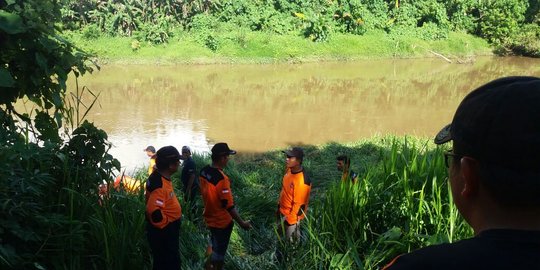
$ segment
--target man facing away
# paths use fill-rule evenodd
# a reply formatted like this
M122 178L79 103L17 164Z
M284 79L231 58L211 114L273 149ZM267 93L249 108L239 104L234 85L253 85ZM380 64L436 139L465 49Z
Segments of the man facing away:
M244 229L251 229L250 221L244 221L238 213L235 207L229 178L223 171L229 160L230 155L236 154L236 151L230 149L226 143L216 143L211 150L211 154L212 164L204 167L200 172L199 178L204 205L204 211L203 215L211 234L211 238L212 252L205 265L205 269L222 269L224 264L224 259L229 242L233 227L233 219Z
M354 172L351 168L350 164L351 162L349 157L345 155L341 155L336 158L337 168L338 171L342 172L342 176L341 178L342 182L351 181L352 183L356 183L358 176L358 174Z
M156 151L154 146L148 146L142 151L145 151L148 157L150 158L148 171L148 175L151 175L155 168L156 160Z
M148 177L145 196L146 202L147 236L153 256L153 270L165 270L172 269L176 270L180 268L179 240L180 222L182 212L181 207L175 194L171 179L171 175L178 170L180 163L180 155L177 149L172 146L167 146L158 150L156 154L156 165L157 169Z
M306 174L302 165L304 154L303 148L297 147L292 147L294 148L282 152L286 155L286 165L287 169L282 181L282 187L279 200L278 207L276 214L278 218L280 232L288 241L300 239L300 229L299 231L300 222L305 216L307 209L311 188L311 180Z
M442 129L435 139L435 144L442 144L453 140L453 149L445 154L445 159L449 172L449 179L453 200L463 218L474 229L475 237L457 242L427 247L396 258L384 269L394 270L408 269L540 269L540 78L530 77L506 77L491 82L475 90L466 96L457 109L451 124Z

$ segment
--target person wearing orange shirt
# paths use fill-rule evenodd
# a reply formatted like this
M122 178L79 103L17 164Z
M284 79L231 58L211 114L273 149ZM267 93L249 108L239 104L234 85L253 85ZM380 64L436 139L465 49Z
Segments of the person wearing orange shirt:
M155 168L156 162L156 152L155 147L151 146L147 146L143 151L145 151L148 157L150 158L148 171L148 175L151 175Z
M147 235L153 258L153 270L180 269L179 238L180 228L180 222L182 213L180 204L176 196L171 179L171 175L178 170L180 163L180 154L176 148L172 146L167 146L158 150L156 154L156 168L148 178L146 185L146 190L145 197L146 203Z
M280 227L280 232L289 240L298 240L300 237L300 232L299 228L300 222L305 216L307 210L311 188L311 180L306 174L302 165L304 154L303 148L297 147L292 147L294 148L282 152L286 155L286 172L284 176L278 205L278 209L276 213Z
M218 143L211 148L212 156L211 154L212 164L204 167L200 172L199 181L200 179L200 189L204 204L204 209L203 216L211 234L212 253L205 265L205 269L214 269L218 270L223 268L224 258L229 242L233 227L233 219L244 229L251 229L250 221L244 221L240 216L235 208L229 177L223 171L229 160L229 156L236 154L236 151L230 149L226 143Z

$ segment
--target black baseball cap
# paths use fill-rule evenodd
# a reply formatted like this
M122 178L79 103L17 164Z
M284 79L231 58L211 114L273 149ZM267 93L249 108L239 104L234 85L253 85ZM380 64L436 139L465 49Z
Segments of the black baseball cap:
M533 171L540 171L540 78L534 77L505 77L490 82L476 89L467 95L458 107L451 124L444 127L437 135L434 140L436 144L443 144L452 140L456 144L460 145L465 153L455 153L461 155L466 155L477 159L481 162L486 162L510 169Z
M144 149L142 150L145 151L149 151L153 153L156 153L156 150L154 146L148 146Z
M159 149L156 154L156 159L160 161L164 161L179 160L181 156L178 150L173 146L166 146Z
M304 152L302 148L298 147L293 147L287 150L281 152L285 154L288 156L295 157L301 159L303 159L304 155Z
M228 147L227 143L221 142L220 143L216 143L212 148L211 150L212 154L217 155L232 155L236 154L236 150L232 150Z

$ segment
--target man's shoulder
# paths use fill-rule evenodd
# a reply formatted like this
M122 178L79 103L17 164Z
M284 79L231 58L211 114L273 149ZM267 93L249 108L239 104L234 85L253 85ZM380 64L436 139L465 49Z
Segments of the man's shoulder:
M309 173L304 169L302 171L304 183L306 185L311 186L312 182L312 179Z
M185 160L183 165L183 169L184 171L188 171L195 172L196 165L193 159L192 158L188 158L190 159Z
M207 166L201 169L200 173L200 177L215 185L220 181L224 179L224 177L220 170L207 165Z
M186 165L188 166L195 167L195 165L196 165L194 160L192 160L194 159L190 157L190 158L186 160Z
M494 237L475 237L455 242L457 243L435 245L419 249L413 252L399 256L384 269L390 270L413 269L522 269L529 269L528 265L540 265L540 247L540 242L531 241L526 244L515 239L502 239Z
M475 249L479 247L479 243L473 238L450 244L449 243L436 245L425 247L409 253L401 255L392 261L388 266L383 269L387 270L416 269L462 269L464 265L470 264L469 259L471 255L470 251L475 252Z
M155 169L152 174L148 177L147 182L146 188L148 192L151 192L159 188L162 188L163 184L161 177L162 179L162 177Z

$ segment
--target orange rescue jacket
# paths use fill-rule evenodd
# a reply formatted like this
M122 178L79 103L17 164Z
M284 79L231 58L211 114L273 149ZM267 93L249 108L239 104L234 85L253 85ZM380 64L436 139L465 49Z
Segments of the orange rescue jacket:
M175 194L171 180L164 177L156 170L148 177L145 196L146 202L146 212L147 220L155 227L161 229L168 225L170 223L180 219L182 213L180 204Z
M307 176L303 170L293 174L290 169L287 169L286 173L283 178L283 183L280 195L279 203L278 207L280 212L285 218L287 222L292 225L304 218L307 210L311 188L311 180Z
M229 212L234 208L234 202L230 185L230 181L227 175L220 169L207 166L200 171L199 181L200 179L200 189L204 204L204 211L203 215L208 227L219 228L226 228L232 221L232 217Z

